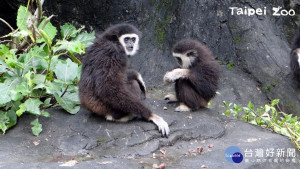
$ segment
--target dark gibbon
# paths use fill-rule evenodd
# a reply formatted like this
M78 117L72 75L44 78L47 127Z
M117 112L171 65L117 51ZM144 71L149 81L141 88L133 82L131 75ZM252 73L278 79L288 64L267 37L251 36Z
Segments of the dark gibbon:
M298 32L297 34L293 44L292 50L290 56L290 65L293 75L294 80L296 80L300 85L300 22L299 24Z
M167 100L173 101L177 101L181 104L174 111L193 111L203 107L206 107L208 103L216 94L218 88L219 74L220 70L220 66L213 56L210 50L205 46L196 40L186 39L180 41L174 46L173 51L173 55L176 59L179 67L168 72L164 75L164 83L170 83L175 82L175 89L176 95L170 94L166 95L165 98Z
M145 96L146 87L141 75L137 71L127 68L128 56L136 54L139 47L139 41L141 34L137 28L129 24L119 24L109 28L98 37L94 41L93 45L87 50L82 62L82 71L81 78L79 82L79 95L81 103L85 108L92 112L104 117L108 120L120 122L125 122L135 117L140 117L146 120L151 121L158 126L159 131L161 131L164 136L168 136L169 132L168 124L165 122L163 118L151 112L142 102L142 100Z

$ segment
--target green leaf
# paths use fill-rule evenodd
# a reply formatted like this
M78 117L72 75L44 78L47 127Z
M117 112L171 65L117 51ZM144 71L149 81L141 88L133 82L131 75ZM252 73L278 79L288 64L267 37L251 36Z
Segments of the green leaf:
M271 105L274 106L279 103L279 99L276 99L271 101Z
M8 119L7 127L9 128L15 125L16 125L17 121L17 117L16 113L12 110L10 110L7 112L7 116L9 120Z
M27 25L27 20L29 16L30 13L29 12L27 8L21 5L18 10L17 17L17 25L20 30L28 30Z
M25 76L27 83L29 89L32 89L33 81L33 79L31 79L31 75L34 73L30 71L29 72L25 74Z
M41 33L43 37L42 39L38 39L37 42L37 43L46 42L49 47L49 42L52 42L57 33L57 31L56 27L55 27L50 23L52 22L48 22L44 28L45 29L41 30L47 18L45 18L40 24L38 28L40 33ZM47 36L47 38L44 38L44 36Z
M51 98L47 98L44 102L43 107L47 107L51 106L50 101L51 103Z
M40 115L40 110L39 106L42 104L43 104L39 99L35 99L29 98L31 99L26 100L24 104L26 108L27 111L35 115Z
M252 111L254 108L254 107L251 101L248 103L248 109L249 107Z
M65 97L61 98L57 93L53 95L55 96L55 98L61 107L65 109L65 110L71 114L75 114L78 113L78 112L80 108L81 107L76 105L78 104L74 101L67 99L69 98L63 98Z
M0 111L0 131L1 129L4 135L5 133L5 132L8 128L6 124L10 121L9 120L6 114L6 112Z
M93 45L93 42L95 38L95 31L94 31L90 33L84 32L80 33L74 40L76 41L80 41L82 45L83 44L85 47L89 47L92 43Z
M248 123L255 125L257 125L257 122L254 120L252 120Z
M35 82L33 83L39 85L44 83L46 76L42 74L36 74L34 77L33 81Z
M46 86L46 92L49 94L61 93L63 89L62 87L63 86L57 83L47 81Z
M26 81L23 81L21 84L17 85L15 90L16 92L20 92L23 96L27 96L31 93L30 89L29 89L27 84Z
M9 52L9 48L3 44L1 44L0 47L0 56L2 56ZM0 57L3 59L5 58Z
M226 116L230 115L230 111L228 109L225 113L225 115L228 115Z
M12 100L10 96L10 91L15 89L15 88L20 82L21 81L20 78L16 78L14 79L6 79L5 83L0 83L0 105L3 105L11 101Z
M10 67L20 69L24 69L23 63L22 63L18 60L16 55L15 54L16 50L11 50L5 54L5 63Z
M75 27L73 25L66 23L64 25L60 27L61 31L61 35L63 38L64 39L68 39L70 37L75 37L77 32Z
M42 110L41 112L41 116L48 117L50 117L50 113L46 112L48 111Z
M57 47L54 48L54 52L65 50L70 51L68 52L82 54L84 53L84 47L81 43L80 41L70 41L65 40L57 42Z
M42 131L42 124L39 123L38 118L34 120L30 123L32 126L31 130L32 128L32 131L33 135L38 136Z
M38 44L40 42L38 41L42 42L45 42L50 50L52 42L52 41L48 35L47 34L47 33L42 30L40 30L40 34L42 35L42 40L41 40L37 40Z
M291 137L291 136L287 129L285 128L281 128L280 133L286 136Z
M65 82L66 84L71 83L76 78L78 70L78 65L70 60L71 59L67 59L64 63L64 61L59 61L56 66L54 71L56 75L58 80L61 80Z
M20 117L26 110L25 104L23 103L19 106L19 110L17 111L16 112L17 116Z
M269 112L271 109L271 107L269 105L265 105L265 109L264 107L265 111L265 112Z
M10 96L13 101L21 101L23 99L23 95L19 92L18 92L15 90L11 90L10 92Z

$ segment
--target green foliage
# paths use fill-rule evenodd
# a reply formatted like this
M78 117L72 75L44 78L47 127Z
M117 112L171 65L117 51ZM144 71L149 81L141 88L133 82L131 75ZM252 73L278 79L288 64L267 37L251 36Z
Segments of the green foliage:
M240 36L239 38L238 36L234 38L234 44L239 44L241 41L242 40Z
M32 128L31 127L33 135L38 136L42 131L42 124L39 123L38 119L35 120L31 122Z
M3 44L0 45L0 131L4 133L11 127L17 124L17 118L22 116L25 112L38 117L31 123L32 127L32 134L39 135L42 130L42 126L37 119L41 116L50 117L50 115L46 110L51 107L61 107L71 114L76 114L79 110L79 103L77 83L79 81L81 69L80 62L74 55L79 54L84 54L86 46L90 45L95 37L94 32L90 33L82 31L84 27L77 29L72 24L65 24L60 27L60 32L61 38L59 38L57 28L50 23L50 18L45 17L36 25L27 21L32 17L30 11L25 6L20 6L18 11L17 22L18 30L6 35L16 40L17 45ZM61 59L62 54L72 59Z
M97 141L101 143L106 141L104 138L100 137L97 139L99 140Z
M249 102L247 107L243 107L239 105L234 104L223 101L223 107L225 110L224 115L231 115L235 118L249 123L254 125L258 125L266 128L270 128L276 132L284 135L290 138L290 139L300 151L300 122L299 117L288 114L277 110L275 106L278 106L279 99L274 99L276 100L272 100L270 104L266 104L265 106L261 106L255 109L253 103Z
M266 92L269 92L281 81L277 78L274 80L273 81L271 84L264 84L262 88L262 90Z
M28 30L27 25L27 23L26 23L29 16L29 12L30 13L26 7L22 6L20 6L18 10L17 17L17 25L20 30Z
M227 65L227 68L231 70L235 67L234 66L233 62L229 62Z

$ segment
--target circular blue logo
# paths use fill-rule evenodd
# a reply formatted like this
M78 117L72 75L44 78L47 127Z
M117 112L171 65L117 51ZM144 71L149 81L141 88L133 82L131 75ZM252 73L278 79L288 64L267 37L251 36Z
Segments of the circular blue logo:
M243 156L239 148L235 146L231 146L227 148L224 155L226 160L231 163L241 163L243 160Z

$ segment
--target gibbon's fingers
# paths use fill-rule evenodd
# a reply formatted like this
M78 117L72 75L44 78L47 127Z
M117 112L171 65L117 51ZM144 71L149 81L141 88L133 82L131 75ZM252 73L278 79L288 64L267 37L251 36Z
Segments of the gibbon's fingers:
M170 132L169 126L168 125L166 121L161 117L155 114L152 114L149 119L151 121L158 126L159 131L161 131L162 135L168 137L168 136Z
M176 112L188 112L192 110L188 107L188 106L183 103L179 103L181 104L176 108L175 109Z
M182 69L176 68L178 69L175 69L166 73L164 77L164 82L171 83L171 82L175 82L177 79L182 78L187 78L189 74L189 69Z
M172 94L169 94L165 96L164 99L165 100L171 101L172 102L173 101L174 102L179 100L177 99L176 95Z

